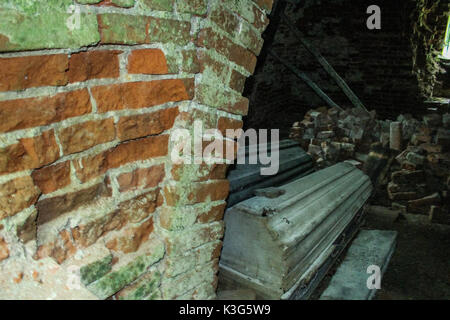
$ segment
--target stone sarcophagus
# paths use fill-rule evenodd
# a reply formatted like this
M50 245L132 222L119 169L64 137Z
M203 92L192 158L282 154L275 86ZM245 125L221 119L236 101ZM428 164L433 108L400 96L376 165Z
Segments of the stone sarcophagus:
M275 151L275 147L279 153L279 169L276 175L269 175L265 176L261 174L261 168L265 166L259 164L250 164L251 151L248 146L243 151L245 154L245 164L237 164L229 173L227 178L230 182L230 194L227 200L228 207L254 196L254 191L258 189L276 186L286 183L291 180L310 174L314 171L314 166L312 158L300 147L299 143L289 139L280 141L277 147L269 145L268 148L271 153ZM258 145L254 150L260 150L261 145Z
M227 210L225 217L226 230L220 264L219 280L223 289L248 288L255 291L258 299L293 299L302 298L300 292L320 273L321 267L329 261L330 257L336 255L336 248L344 246L342 238L372 193L371 180L361 171L349 163L341 163L296 180L277 188L279 192L275 192L272 187L266 196L260 189L257 196L244 201Z

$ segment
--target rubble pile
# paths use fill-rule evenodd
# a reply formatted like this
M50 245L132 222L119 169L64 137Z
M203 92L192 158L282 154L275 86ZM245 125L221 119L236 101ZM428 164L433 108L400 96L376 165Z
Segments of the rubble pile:
M322 107L308 112L303 120L295 123L291 129L290 138L299 142L304 149L315 159L318 168L324 168L341 161L351 160L370 175L375 185L375 196L372 203L398 209L405 213L428 215L433 222L450 224L450 214L448 193L450 188L450 114L429 114L419 120L408 114L398 116L397 120L377 120L375 111L368 112L356 108L343 111Z

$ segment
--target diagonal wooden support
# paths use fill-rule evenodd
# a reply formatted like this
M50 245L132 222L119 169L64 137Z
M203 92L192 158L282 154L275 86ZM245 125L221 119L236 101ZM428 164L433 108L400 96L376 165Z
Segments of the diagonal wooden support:
M331 107L334 107L342 111L344 110L337 104L327 95L321 89L317 84L304 73L297 69L296 68L285 61L270 49L268 51L269 54L281 63L294 74L299 78L303 80L307 85L311 87L311 89Z
M317 60L343 91L355 107L361 108L362 109L369 113L365 106L347 84L339 75L335 70L328 62L320 53L317 49L316 49L305 39L301 33L289 19L283 11L281 15L285 22L293 33L299 40L302 44Z

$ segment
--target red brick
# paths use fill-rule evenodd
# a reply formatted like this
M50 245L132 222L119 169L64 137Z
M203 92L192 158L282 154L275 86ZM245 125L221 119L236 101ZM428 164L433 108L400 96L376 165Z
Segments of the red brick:
M37 203L38 213L38 225L44 224L58 217L63 214L74 210L84 205L91 203L100 197L108 196L110 193L105 183L100 183L93 186L71 193L42 200Z
M57 55L29 56L24 57L4 58L0 58L0 91L5 91L20 90L33 87L46 86L59 86L66 85L68 81L66 73L68 66L68 60L67 55L59 54Z
M122 140L127 140L139 138L151 135L159 134L173 127L175 120L179 113L178 107L166 109L151 113L145 114L121 117L117 125L118 131L118 137Z
M66 260L74 255L77 251L72 239L70 232L67 230L63 230L59 232L56 240L53 242L47 243L39 246L37 251L34 257L36 259L42 259L47 257L51 257L56 260L57 263L61 264Z
M119 185L120 192L124 192L137 189L139 188L144 189L155 187L164 179L165 173L164 168L164 164L161 165L153 166L149 168L140 168L128 173L124 173L118 176L117 180Z
M192 165L173 165L171 170L172 178L177 181L181 180L188 175L192 180L192 182L200 182L210 180L216 180L225 178L227 169L227 165L223 164L214 164L210 165L203 163L205 164L198 165L195 169L195 177L192 177L192 169L193 171Z
M26 176L19 178L15 179L0 185L0 220L13 215L29 207L34 204L37 200L40 194L39 190L33 183L33 181L30 176Z
M242 93L245 87L245 84L247 77L243 75L239 72L235 70L232 70L232 72L229 85L232 89L239 92L240 93Z
M162 205L162 200L160 196L160 189L158 188L147 193L139 196L130 200L120 203L119 207L120 211L120 216L124 219L126 223L138 223L148 218L156 209Z
M210 55L203 51L201 51L198 55L200 68L200 72L203 73L207 70L208 73L214 73L218 79L225 79L230 67L212 58ZM221 80L224 81L226 80Z
M8 245L5 240L4 238L0 237L0 262L8 258L9 256L9 252Z
M229 129L233 130L242 129L243 125L243 121L225 117L221 117L218 121L218 130L220 130L223 136L226 136L226 130Z
M166 59L164 53L159 49L143 49L141 50L134 50L130 55L128 59L128 72L131 74L168 74L168 67Z
M115 78L119 77L120 73L119 59L118 56L123 51L112 50L110 51L93 51L76 53L71 55L69 63L69 69L68 74L69 82L80 82L92 79L111 78Z
M89 113L92 109L90 101L90 97L86 88L80 90L58 94L54 96L13 100L9 100L0 102L0 119L3 119L0 123L0 132L5 132L38 126L48 125L52 123L61 121L68 118L79 116Z
M185 81L178 79L171 79L169 80L159 80L148 82L136 82L96 87L92 88L92 92L97 102L98 112L103 112L126 109L135 109L149 107L162 104L169 102L174 102L192 99L193 78Z
M62 146L64 154L68 154L80 152L88 149L96 145L112 141L115 139L116 135L115 131L114 118L110 118L99 121L90 121L77 124L59 131L59 139Z
M248 70L251 73L253 73L256 66L257 59L255 55L241 46L234 43L228 38L224 36L217 33L210 28L207 28L200 31L197 42L197 45L210 49L214 49L232 61Z
M205 223L209 223L222 220L223 218L224 212L226 208L226 203L220 205L218 205L211 208L210 210L199 215L196 222L204 224Z
M41 136L30 138L19 139L19 143L0 149L0 174L10 173L20 171L38 168L49 164L55 161L59 158L59 148L56 142L53 130L44 132Z
M148 240L151 234L154 230L154 225L153 218L151 218L139 225L138 227L126 229L121 236L116 237L105 244L107 248L113 251L119 251L125 253L136 252L142 244Z
M166 156L168 152L169 135L163 135L161 136L154 136L150 137L123 143L114 148L108 150L97 155L83 158L79 160L74 160L74 165L76 169L78 178L84 182L103 174L109 169L116 168L128 163L145 160L157 157Z
M70 184L71 183L70 172L70 161L66 161L58 164L46 167L33 171L32 176L34 182L44 194L50 193L62 188Z

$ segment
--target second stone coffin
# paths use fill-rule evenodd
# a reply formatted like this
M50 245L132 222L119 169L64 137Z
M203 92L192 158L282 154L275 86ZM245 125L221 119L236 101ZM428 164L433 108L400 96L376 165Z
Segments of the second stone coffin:
M333 244L352 220L362 208L372 193L371 180L361 171L349 163L340 163L279 187L285 193L276 198L254 197L242 202L227 210L225 217L226 226L223 251L221 256L219 277L226 282L230 280L242 287L255 290L259 299L284 299L305 281L305 275L309 273L312 266L324 261L333 250Z

